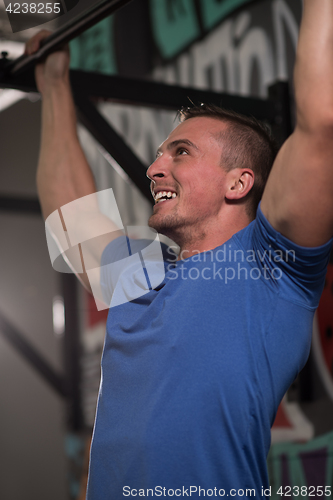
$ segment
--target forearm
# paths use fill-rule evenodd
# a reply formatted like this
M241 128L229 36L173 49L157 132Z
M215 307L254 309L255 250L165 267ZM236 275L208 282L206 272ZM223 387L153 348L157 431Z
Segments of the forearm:
M47 87L43 92L42 101L42 128L40 152L37 173L37 186L43 213L45 219L55 210L68 203L83 196L96 192L96 187L92 173L83 152L77 136L75 109L68 80L67 78L56 85Z
M56 220L61 217L62 225L68 236L72 245L76 242L84 242L84 255L85 261L82 265L83 269L88 269L100 266L101 253L107 244L123 232L117 230L122 226L115 202L113 211L108 218L100 212L94 179L78 139L76 127L76 118L74 105L69 84L65 79L60 81L55 85L49 85L43 89L42 120L41 146L37 174L37 184L42 210L50 232L58 243L59 248L63 253L61 233L58 235L59 228L53 227L50 215L59 209L59 214L55 215ZM76 251L67 255L68 262L77 273L81 263ZM80 277L84 284L89 288L87 276L81 274ZM81 197L85 197L82 204Z
M295 81L295 91L297 115L297 125L304 130L316 131L323 126L331 126L333 122L333 19L333 0L304 0L304 8L297 51L294 77Z
M37 187L43 214L46 221L46 228L52 265L57 269L58 256L62 255L85 286L100 297L98 272L102 252L107 244L121 234L122 223L112 191L104 192L109 202L113 200L113 205L108 216L104 215L99 209L102 193L97 193L94 179L78 139L76 113L69 81L69 50L66 46L48 56L46 60L36 65L35 76L37 87L42 96L42 127L40 151L37 173ZM43 29L26 42L25 53L31 55L37 51L42 41L51 34Z

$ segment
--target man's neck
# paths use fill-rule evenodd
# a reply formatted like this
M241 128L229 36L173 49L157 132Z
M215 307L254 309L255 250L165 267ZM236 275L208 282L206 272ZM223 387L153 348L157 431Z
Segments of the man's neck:
M215 225L212 227L206 227L201 230L197 230L194 235L189 229L186 234L183 234L180 242L174 239L180 247L180 250L178 260L182 260L206 251L212 250L222 245L227 241L235 234L246 227L251 221L250 217L242 215L239 217L233 217L233 220L229 219L229 223L224 222L223 224Z

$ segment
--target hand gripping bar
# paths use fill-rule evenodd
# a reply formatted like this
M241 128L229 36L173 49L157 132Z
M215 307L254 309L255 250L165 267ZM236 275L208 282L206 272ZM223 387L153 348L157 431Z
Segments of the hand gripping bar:
M95 5L67 23L41 42L41 46L37 52L31 55L23 55L14 60L7 63L4 72L13 76L29 69L34 66L37 62L56 50L86 30L113 13L132 0L102 0Z

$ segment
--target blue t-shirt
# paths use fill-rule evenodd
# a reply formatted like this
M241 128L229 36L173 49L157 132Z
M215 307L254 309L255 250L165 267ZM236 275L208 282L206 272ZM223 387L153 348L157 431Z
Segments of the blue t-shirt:
M221 246L177 262L170 252L164 281L152 290L147 282L147 293L138 298L110 309L102 365L102 378L92 445L88 493L88 500L114 500L136 496L196 498L207 496L255 496L246 489L254 489L257 497L268 487L266 459L270 444L270 431L280 400L305 363L310 349L313 316L321 295L332 241L318 248L303 248L293 243L274 230L258 208L257 219ZM119 258L123 258L121 238L107 246L102 258L103 265L119 250ZM143 249L144 241L131 242L132 253ZM111 280L102 268L102 286L107 289Z

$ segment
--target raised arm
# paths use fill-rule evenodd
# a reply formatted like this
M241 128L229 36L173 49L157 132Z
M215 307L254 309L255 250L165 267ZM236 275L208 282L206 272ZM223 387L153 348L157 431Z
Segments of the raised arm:
M305 0L294 73L297 120L295 130L282 147L275 161L262 198L261 209L273 227L295 243L304 246L318 246L328 241L333 236L333 0Z
M45 220L58 209L64 230L67 230L61 207L81 198L96 192L96 187L93 176L78 139L76 125L76 115L69 80L69 50L67 46L61 51L51 54L44 63L38 65L35 72L37 85L42 97L42 128L40 153L37 174L37 186L43 214ZM74 210L70 211L71 227L76 228L81 237L76 239L81 241L89 238L93 226L95 234L97 225L101 234L108 233L105 239L93 241L91 247L85 249L90 263L95 261L95 267L99 267L99 262L102 251L107 243L119 235L118 227L111 220L100 213L97 202L97 195L86 198L86 203L80 204L80 211ZM44 30L40 32L26 43L26 53L30 54L38 50L41 41L51 33ZM88 289L91 288L86 274L75 272ZM60 239L56 233L55 238L59 244ZM74 264L72 269L76 271Z
M37 175L37 186L43 213L45 219L55 210L74 199L96 192L94 179L79 142L76 129L76 118L69 80L69 50L67 46L61 51L51 54L44 63L37 65L35 73L37 86L42 96L42 126L41 143ZM26 43L26 53L30 54L38 50L40 42L51 33L43 30Z

